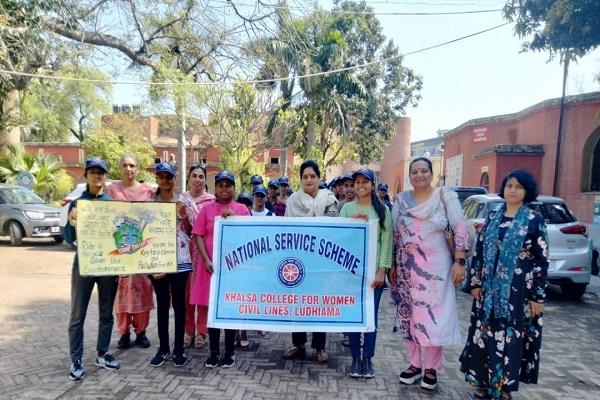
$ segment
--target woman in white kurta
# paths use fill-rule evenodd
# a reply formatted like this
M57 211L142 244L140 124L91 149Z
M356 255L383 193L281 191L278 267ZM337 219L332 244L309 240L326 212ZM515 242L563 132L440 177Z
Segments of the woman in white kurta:
M435 188L431 186L433 176L431 162L425 158L416 158L410 165L410 178L413 190L400 193L393 207L394 235L394 255L395 267L392 272L392 295L397 307L395 329L403 335L410 365L400 376L400 382L407 384L413 384L422 377L421 388L434 389L437 384L436 372L442 368L442 346L459 344L461 340L457 315L454 286L464 279L465 271L464 267L468 236L461 208L456 194L453 190ZM454 231L456 248L454 264L445 233L448 223ZM426 370L423 376L422 367Z

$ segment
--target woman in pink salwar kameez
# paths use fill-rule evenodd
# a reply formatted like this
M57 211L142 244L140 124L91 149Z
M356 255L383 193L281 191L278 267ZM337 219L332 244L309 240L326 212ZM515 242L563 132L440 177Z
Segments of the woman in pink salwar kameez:
M400 382L411 385L421 379L421 388L432 390L437 386L437 373L442 367L442 346L461 344L454 286L461 283L465 274L465 261L468 238L465 221L456 193L451 190L431 187L433 175L431 161L425 158L417 158L410 163L410 180L413 190L399 193L392 211L394 226L394 256L395 266L391 273L392 297L397 307L395 329L403 335L409 366L400 376ZM454 263L445 233L448 224L455 233L455 244Z
M153 291L151 282L147 275L134 274L136 275L123 276L119 278L118 288L114 306L118 326L118 330L121 335L118 345L119 348L128 348L130 343L130 328L132 325L136 335L135 344L144 348L150 347L150 343L146 335L146 330L149 324L150 312L154 308ZM107 187L106 192L115 201L147 201L153 197L154 193L152 187L145 183L140 183L136 180L139 170L139 163L133 155L125 154L120 159L120 166L122 181L113 183Z
M207 321L208 307L204 305L196 305L189 302L191 287L198 270L204 269L199 251L194 236L190 241L190 249L192 260L193 269L191 277L188 281L186 292L186 318L184 342L184 348L189 348L193 342L194 348L201 348L205 346L208 332L207 327ZM206 192L206 171L205 167L197 164L192 164L188 174L188 187L189 191L182 194L181 197L185 197L188 200L186 210L190 223L193 226L198 215L203 206L215 198L212 194Z

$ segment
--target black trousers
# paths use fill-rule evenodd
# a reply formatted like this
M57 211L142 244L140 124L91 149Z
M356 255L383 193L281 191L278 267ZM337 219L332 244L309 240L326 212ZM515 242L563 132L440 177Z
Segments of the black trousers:
M320 351L325 349L326 341L326 332L312 332L312 338L311 347L316 350ZM293 332L292 335L292 342L295 347L300 347L305 345L307 341L307 332Z
M209 346L211 354L216 354L220 353L220 335L221 329L217 328L208 328ZM236 330L225 329L225 354L230 356L234 356L235 344L235 338Z
M71 284L71 309L69 325L69 337L70 353L72 361L81 360L83 356L84 324L94 285L97 285L98 293L99 321L97 341L96 349L99 355L108 352L114 321L113 310L113 306L117 290L117 277L113 276L80 276L79 267L76 257L72 269Z
M150 278L153 284L157 302L157 319L158 333L160 344L160 351L166 353L170 351L169 328L169 313L170 305L173 305L175 320L175 333L173 353L179 355L184 353L183 343L184 337L186 306L185 295L189 271L169 274L159 279Z

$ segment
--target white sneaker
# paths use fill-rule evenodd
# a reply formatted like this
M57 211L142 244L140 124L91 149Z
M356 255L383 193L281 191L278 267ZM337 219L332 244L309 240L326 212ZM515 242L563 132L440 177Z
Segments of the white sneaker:
M72 380L81 380L84 376L85 372L81 360L75 360L73 363L72 361L69 377Z
M120 368L120 364L113 356L106 352L103 356L99 356L96 358L95 365L103 368L109 370L115 370Z

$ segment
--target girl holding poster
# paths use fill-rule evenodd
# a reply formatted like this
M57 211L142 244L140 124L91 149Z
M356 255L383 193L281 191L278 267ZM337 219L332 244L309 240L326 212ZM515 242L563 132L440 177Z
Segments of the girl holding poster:
M201 257L201 262L204 268L199 268L196 272L190 296L190 303L202 306L208 306L209 302L210 278L213 271L213 266L212 262L214 226L215 219L220 216L224 218L235 215L249 215L248 207L234 201L235 183L235 176L227 170L216 173L215 178L215 200L210 202L200 210L193 227L192 234L196 236L196 241ZM220 329L214 328L208 328L210 356L205 363L206 368L214 368L218 366L229 368L235 366L235 358L234 351L236 330L225 329L225 354L221 359L219 349Z
M205 346L208 332L207 327L208 306L190 304L189 300L192 284L198 271L204 269L199 251L194 238L190 239L190 251L192 259L193 270L187 284L186 293L186 320L184 342L184 348L188 348L193 344L194 348L201 348ZM199 164L192 164L189 170L188 177L188 185L189 191L182 193L181 198L187 204L186 211L188 217L191 225L193 226L200 210L216 197L206 191L206 170L204 166Z
M150 348L150 343L146 335L146 330L149 324L150 312L154 307L152 291L152 285L148 276L143 274L136 274L119 277L118 289L114 307L119 332L121 336L118 342L118 348L127 349L130 344L130 330L131 326L136 334L135 344L143 348ZM122 201L148 201L154 196L153 189L149 184L138 182L139 164L137 158L130 154L123 154L120 159L119 163L122 180L107 186L106 192L113 200Z
M158 187L154 200L158 202L177 202L177 227L176 231L177 243L177 268L176 273L169 273L153 274L151 278L157 301L157 322L160 345L159 350L150 362L151 366L160 367L170 356L169 325L169 310L172 303L175 317L175 325L173 353L173 362L175 367L181 367L187 363L187 358L184 353L184 336L186 309L186 288L189 274L192 269L192 261L189 249L189 235L191 228L187 214L185 210L189 205L175 193L176 181L176 167L170 164L163 162L156 165L156 175Z
M391 214L388 208L379 200L375 191L375 176L373 171L367 168L362 168L352 174L354 181L354 190L357 198L353 201L345 204L340 211L340 217L360 218L367 221L371 219L378 220L376 276L371 285L374 290L374 310L375 326L377 327L378 308L383 291L386 271L391 268L392 260L392 229ZM372 361L374 354L377 334L377 330L364 333L364 341L361 360L361 333L349 333L350 347L353 359L350 371L350 376L356 378L360 377L373 378L375 373Z

